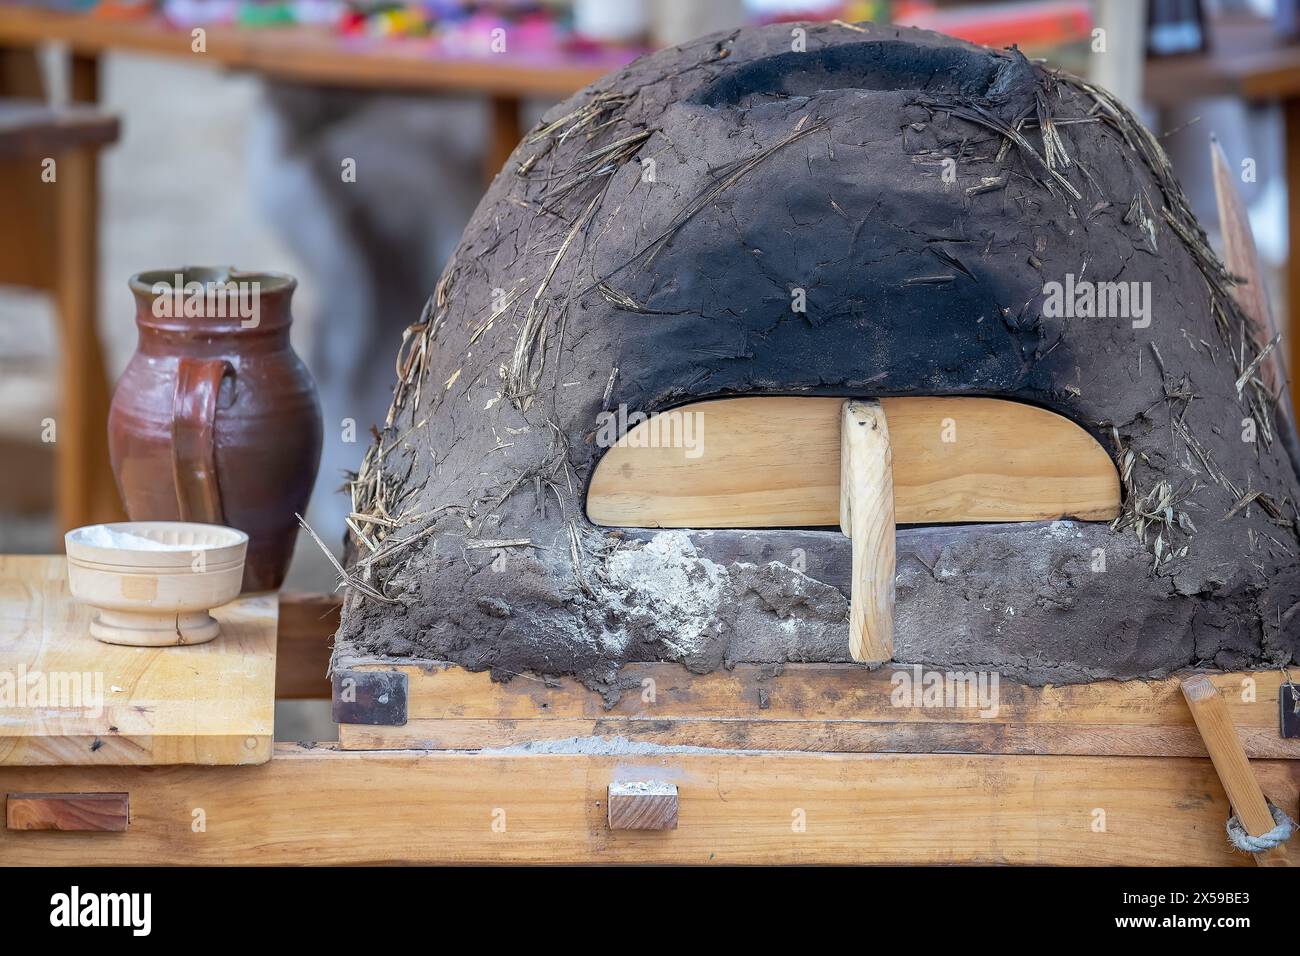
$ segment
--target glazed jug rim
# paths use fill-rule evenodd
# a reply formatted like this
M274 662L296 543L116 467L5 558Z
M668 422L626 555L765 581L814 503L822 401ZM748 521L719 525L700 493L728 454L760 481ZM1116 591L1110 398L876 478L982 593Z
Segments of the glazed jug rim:
M223 283L232 282L258 283L260 294L290 293L297 287L297 279L286 273L271 271L241 271L234 267L185 265L179 267L145 270L131 276L128 283L133 293L139 296L150 296L155 294L156 287L161 284L170 289L175 289L174 280L178 275L182 277L183 283L198 282L203 284L219 282Z

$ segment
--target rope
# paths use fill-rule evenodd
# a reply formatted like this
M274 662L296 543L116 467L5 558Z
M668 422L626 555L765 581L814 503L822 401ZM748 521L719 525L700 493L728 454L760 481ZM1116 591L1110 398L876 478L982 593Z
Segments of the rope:
M1247 833L1236 815L1231 816L1227 822L1226 827L1228 838L1237 849L1250 853L1258 853L1280 846L1288 840L1296 828L1296 824L1285 812L1270 801L1268 806L1276 825L1273 829L1259 836L1252 836Z

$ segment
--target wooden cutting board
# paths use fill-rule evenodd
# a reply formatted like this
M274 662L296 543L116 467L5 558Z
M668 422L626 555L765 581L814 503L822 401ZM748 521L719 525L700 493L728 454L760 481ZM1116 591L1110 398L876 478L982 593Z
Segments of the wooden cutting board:
M610 448L596 467L587 496L587 516L598 525L631 527L714 528L834 526L840 524L841 414L843 397L749 397L699 402L664 414L693 415L694 432L667 433L684 422L644 422L629 430L625 444ZM892 448L895 519L898 524L1030 521L1068 517L1105 521L1118 515L1120 500L1118 473L1108 454L1094 438L1070 420L1035 406L1000 399L969 397L882 398ZM662 445L681 433L697 440L693 447L637 447L657 430Z
M212 612L223 632L212 642L196 646L132 647L101 643L88 634L91 611L69 594L64 556L0 556L0 766L29 765L253 764L269 760L273 741L276 642L278 607L275 593L247 594ZM26 687L17 695L18 681Z

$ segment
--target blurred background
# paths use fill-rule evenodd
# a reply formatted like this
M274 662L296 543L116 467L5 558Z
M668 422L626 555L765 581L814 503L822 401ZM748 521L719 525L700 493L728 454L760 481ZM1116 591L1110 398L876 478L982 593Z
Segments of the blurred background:
M58 552L65 528L113 517L101 446L107 395L136 345L129 277L138 271L193 264L288 272L300 278L293 342L319 384L326 428L322 466L308 517L326 542L340 551L349 501L338 491L388 407L400 334L416 319L485 187L529 125L550 105L649 50L740 25L802 19L891 22L923 26L994 46L1011 45L1105 85L1134 107L1160 136L1217 249L1216 212L1208 143L1217 134L1240 181L1279 322L1285 328L1288 302L1300 303L1300 268L1288 269L1288 249L1300 239L1300 187L1289 195L1288 178L1300 183L1300 0L1026 0L988 3L947 0L429 0L414 2L317 0L0 0L0 161L38 147L37 134L62 138L87 159L81 201L70 208L36 209L32 184L0 180L0 463L0 552ZM302 535L287 588L329 591L335 583L325 556ZM79 123L42 131L32 103L87 106ZM48 255L36 249L34 229L55 243Z

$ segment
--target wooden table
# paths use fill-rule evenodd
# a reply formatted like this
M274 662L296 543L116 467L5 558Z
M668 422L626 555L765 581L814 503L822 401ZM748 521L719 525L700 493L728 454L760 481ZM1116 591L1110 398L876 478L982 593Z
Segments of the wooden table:
M190 31L171 27L157 18L117 21L24 7L0 7L0 94L5 90L4 50L24 56L42 43L66 43L81 71L95 73L99 56L111 52L159 55L257 73L271 79L324 86L429 93L465 93L487 96L492 110L491 139L484 160L485 176L490 179L500 169L519 140L520 103L527 98L565 98L605 74L628 63L640 50L612 50L586 55L557 51L544 53L508 52L497 55L456 57L434 49L429 42L341 38L327 29L300 27L250 29L216 25L206 30L206 52L194 53Z
M1211 23L1211 48L1209 53L1149 61L1145 78L1144 99L1158 107L1180 105L1194 99L1217 96L1235 97L1250 102L1280 101L1285 119L1286 178L1288 199L1288 239L1287 304L1289 318L1284 339L1287 344L1287 366L1293 376L1300 365L1300 282L1300 44L1279 39L1269 21L1240 17L1220 19ZM1300 400L1293 389L1293 399L1300 410Z

